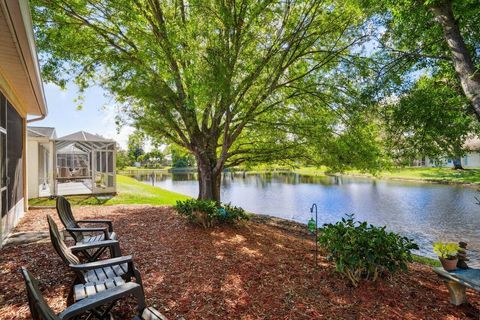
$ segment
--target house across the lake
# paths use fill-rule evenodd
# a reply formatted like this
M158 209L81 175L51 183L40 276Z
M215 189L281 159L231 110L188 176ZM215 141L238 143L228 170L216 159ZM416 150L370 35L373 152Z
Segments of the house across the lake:
M28 192L26 188L27 183L26 150L26 131L27 123L44 118L47 113L47 108L41 78L33 34L32 24L28 1L17 1L5 0L0 2L0 210L1 214L0 237L0 246L27 209Z
M83 131L57 138L55 128L28 126L28 147L27 158L29 199L39 197L46 197L60 195L109 194L116 193L116 141Z
M467 168L476 168L480 167L480 139L477 137L466 139L464 147L469 150L461 160L462 167ZM423 167L453 167L453 159L446 158L439 160L434 160L427 157L425 157L420 160L415 160L413 165Z

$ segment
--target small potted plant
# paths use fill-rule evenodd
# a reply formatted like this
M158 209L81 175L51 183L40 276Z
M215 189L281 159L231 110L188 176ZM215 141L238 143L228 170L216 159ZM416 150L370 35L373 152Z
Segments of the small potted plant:
M434 251L438 256L441 263L443 267L446 271L452 271L456 270L458 261L457 253L460 248L457 243L451 243L435 242L434 245Z

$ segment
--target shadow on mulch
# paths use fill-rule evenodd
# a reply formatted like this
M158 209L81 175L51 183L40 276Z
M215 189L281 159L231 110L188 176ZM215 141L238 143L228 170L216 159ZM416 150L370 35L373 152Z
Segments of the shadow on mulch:
M167 207L129 206L75 208L75 215L79 218L105 218L114 220L114 227L119 236L123 254L133 254L136 267L141 271L148 303L171 319L185 318L190 319L478 319L479 297L473 292L469 292L470 306L455 307L448 303L448 294L445 287L427 265L411 264L409 274L398 274L378 283L366 283L357 288L353 288L335 272L332 265L320 256L318 268L313 267L313 243L295 226L261 217L239 226L215 228L208 230L192 226ZM62 263L49 243L34 243L25 245L11 246L0 251L0 319L28 319L29 315L23 283L18 268L25 265L40 281L42 289L50 306L57 312L64 308L69 286L74 276ZM54 210L31 210L18 227L17 231L47 230L46 214L54 214ZM114 309L120 319L128 319L129 312L134 306L134 301L124 301Z

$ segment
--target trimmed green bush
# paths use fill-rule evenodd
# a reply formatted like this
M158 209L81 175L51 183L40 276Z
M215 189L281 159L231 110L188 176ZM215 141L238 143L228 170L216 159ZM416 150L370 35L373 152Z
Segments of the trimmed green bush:
M394 273L400 271L407 271L408 266L407 263L413 261L411 250L418 249L418 246L410 239L401 236L395 233L386 231L385 227L378 227L371 225L366 222L356 222L353 215L347 215L347 217L334 224L326 224L319 230L320 232L318 239L319 244L328 252L329 256L335 264L336 270L346 276L355 287L363 280L370 280L375 281L379 276L382 277L390 273Z
M204 200L189 199L184 201L177 201L175 207L176 211L180 214L186 216L191 222L202 226L206 228L219 224L234 224L242 220L249 220L249 215L242 208L233 206L229 204L222 204L219 208L214 201Z

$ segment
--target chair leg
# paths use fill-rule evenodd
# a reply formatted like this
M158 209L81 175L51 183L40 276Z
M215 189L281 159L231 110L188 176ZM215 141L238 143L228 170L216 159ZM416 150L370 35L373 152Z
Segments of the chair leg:
M100 248L91 254L88 250L85 250L81 251L82 258L88 262L93 262L97 261L100 256L105 252L106 248Z
M136 298L137 303L137 307L138 315L141 316L141 314L146 307L145 296L143 286L141 286L138 290L133 293L135 298Z
M106 248L104 247L105 248L101 248L96 251L92 256L92 260L91 261L93 262L97 260L98 260L99 257L105 252Z
M113 319L113 316L110 311L114 306L116 302L117 301L115 301L111 303L102 310L101 308L98 308L91 310L86 319L95 319L106 320Z

